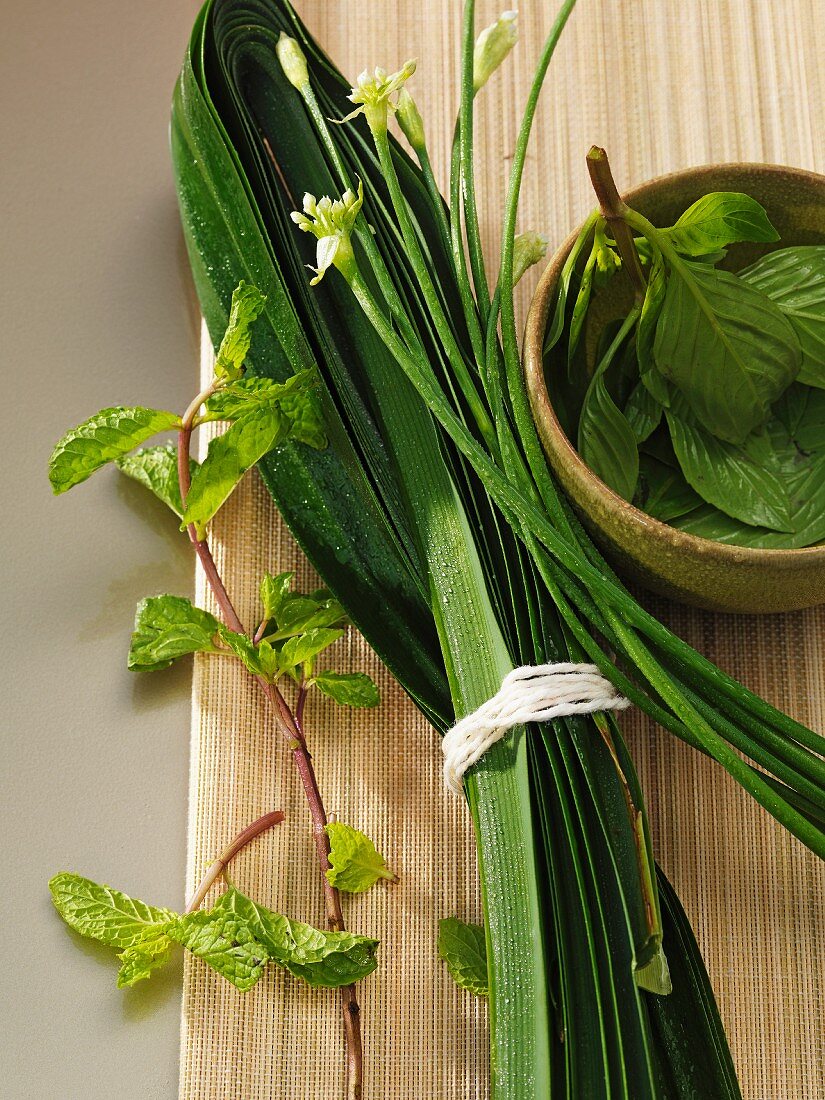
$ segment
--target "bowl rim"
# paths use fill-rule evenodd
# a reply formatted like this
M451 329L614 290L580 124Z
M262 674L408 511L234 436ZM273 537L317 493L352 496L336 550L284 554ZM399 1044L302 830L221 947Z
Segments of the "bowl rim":
M697 557L729 564L755 565L761 563L786 568L825 559L825 544L799 548L753 548L724 543L682 531L651 516L624 499L599 478L584 462L562 428L550 398L545 379L542 350L551 301L563 265L579 233L578 225L551 257L536 286L529 309L525 327L523 365L524 378L537 431L546 450L545 433L555 438L565 457L581 480L590 482L612 511L624 516L634 530L646 529L657 541L667 541L673 548ZM825 176L809 170L761 162L728 162L696 166L656 176L626 191L622 197L631 203L663 185L725 171L747 174L753 172L800 179L825 188Z

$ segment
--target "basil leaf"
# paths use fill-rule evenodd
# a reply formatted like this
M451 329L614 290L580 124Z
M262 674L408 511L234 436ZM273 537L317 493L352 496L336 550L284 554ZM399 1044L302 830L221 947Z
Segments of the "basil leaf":
M793 537L785 533L743 523L733 518L711 505L703 503L695 509L670 521L672 526L689 534L726 544L763 549L784 549L794 542Z
M672 227L662 230L676 250L682 254L694 257L703 257L736 242L774 242L779 240L779 235L771 224L764 208L749 195L733 192L718 192L705 195L686 210Z
M767 418L771 406L796 377L801 361L801 348L792 327L776 305L762 293L731 274L684 261L672 267L656 329L653 353L659 371L679 389L703 428L721 440L739 444Z
M572 361L579 343L592 293L597 251L595 243L584 269L568 328L568 370Z
M652 455L641 452L640 458L639 485L634 503L647 514L665 523L671 523L676 518L687 514L704 505L704 501L688 483L677 465L668 465Z
M172 445L162 445L139 450L133 454L116 459L116 464L122 473L143 485L180 517L183 516L178 473L177 448ZM197 466L196 460L190 459L190 476L192 476Z
M228 895L224 893L210 911L201 910L182 916L171 928L168 935L205 962L244 993L252 988L260 978L269 959L269 953L264 943L257 938L249 922L236 912Z
M75 874L63 872L54 876L49 883L53 904L65 922L78 933L110 946L127 949L141 943L148 933L158 933L176 919L177 915L171 911L150 906L119 891Z
M376 969L377 961L374 957L379 941L347 932L327 932L285 917L257 904L231 887L222 898L226 907L234 913L266 948L270 958L296 976L317 987L335 988L351 984L365 977Z
M446 963L449 971L454 980L460 987L480 996L487 996L489 992L485 933L483 927L475 924L466 924L454 918L446 918L439 921L438 950L439 955Z
M314 680L320 691L340 704L355 707L374 707L380 704L380 693L374 682L368 675L359 672L346 674L331 672L322 672L315 675Z
M369 889L380 879L396 882L398 877L388 869L384 858L377 850L373 842L362 832L343 823L333 822L326 825L326 832L330 841L329 868L326 872L327 881L338 889L350 893L360 893Z
M785 534L769 543L776 548L809 546L825 539L825 391L796 384L775 405L774 414L763 430L752 434L739 448L720 442L697 427L668 414L674 449L687 479L705 500L730 516L754 527L770 528ZM761 533L755 536L764 544L765 536Z
M769 436L764 429L748 436L742 445L737 446L718 439L703 429L693 420L682 419L669 410L667 418L675 453L686 479L704 501L714 505L729 515L746 523L765 526L778 530L790 530L786 493L780 479L771 467L771 446Z
M640 381L636 385L631 392L624 409L624 415L630 426L638 443L644 442L658 427L662 417L663 407L653 396L647 386Z
M659 258L652 266L636 331L636 351L641 381L659 404L667 407L670 402L667 385L663 377L658 373L653 355L653 349L657 323L665 297L666 287L665 269L662 262Z
M240 377L246 357L250 349L251 339L250 327L261 313L266 299L256 287L241 281L233 292L228 325L217 353L215 367L215 376L219 379L235 379Z
M179 423L179 417L170 412L140 407L113 407L102 410L66 434L57 444L49 460L49 478L56 496L87 479L94 472L109 462L121 457L157 433L175 428Z
M638 476L638 448L633 430L607 389L605 378L607 371L621 347L631 320L627 319L618 331L596 369L585 394L578 425L578 451L584 461L607 485L627 500L632 499Z
M810 386L825 388L825 245L785 248L768 254L746 269L738 273L740 278L771 298L790 322L800 342L802 353L802 362L797 381Z
M138 605L128 658L128 668L133 671L156 671L170 666L175 659L194 652L217 652L215 637L221 627L217 619L208 612L194 606L189 600L182 597L164 595L144 599Z

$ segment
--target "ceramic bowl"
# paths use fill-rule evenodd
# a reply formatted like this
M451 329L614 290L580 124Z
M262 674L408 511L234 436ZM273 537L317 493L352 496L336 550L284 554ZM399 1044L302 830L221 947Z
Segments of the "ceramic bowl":
M576 230L552 258L537 287L528 316L524 346L525 375L535 422L551 467L595 541L622 574L656 592L699 607L732 612L773 612L799 609L825 602L825 545L795 550L765 550L726 545L685 533L643 513L611 490L586 466L563 431L552 405L552 377L546 377L542 349L550 310L555 302L557 281L576 236ZM774 248L805 244L825 244L825 176L791 168L758 164L731 164L690 169L651 180L622 196L656 225L671 225L687 207L708 192L729 190L747 193L763 205L781 237L779 245L738 245L732 248L725 266L742 267ZM610 295L603 295L615 315L630 302L630 287L622 273L618 273L611 306Z

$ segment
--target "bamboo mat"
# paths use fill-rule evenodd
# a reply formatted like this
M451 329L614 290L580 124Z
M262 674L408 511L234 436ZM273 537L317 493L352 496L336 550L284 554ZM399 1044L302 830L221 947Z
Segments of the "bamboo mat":
M825 171L820 132L823 105L823 0L580 0L552 64L527 168L520 227L543 230L555 246L592 206L582 158L593 141L608 147L621 189L668 170L714 161L763 160ZM368 670L381 685L384 705L377 711L349 714L317 702L307 718L326 806L373 837L402 881L345 901L349 926L381 938L380 967L361 987L366 1047L366 1096L378 1100L483 1100L488 1094L484 1003L454 989L435 955L437 920L446 915L480 919L473 842L463 804L442 790L438 740L357 637L340 643L335 667ZM725 1019L746 1100L825 1100L825 877L820 866L739 792L714 766L632 712L626 720L651 814L657 855L676 886L696 931ZM252 846L233 865L233 879L258 900L299 919L321 923L323 915L305 808L296 781L251 682L226 662L197 660L193 700L188 886L240 827L274 806L286 810L287 822ZM180 1096L186 1100L336 1100L341 1094L341 1034L336 998L272 971L245 996L199 963L189 961L185 975ZM344 72L420 59L412 89L424 115L432 156L444 179L455 99L461 5L440 0L303 0L298 11ZM820 730L825 729L825 610L765 618L716 616L651 600L652 609L703 652L787 712ZM479 186L483 227L489 243L494 241L518 118L535 59L555 4L524 0L520 45L479 99ZM260 572L296 568L301 584L313 581L257 479L249 478L222 512L215 531L217 558L243 616L252 617ZM481 27L499 11L486 0L478 4Z

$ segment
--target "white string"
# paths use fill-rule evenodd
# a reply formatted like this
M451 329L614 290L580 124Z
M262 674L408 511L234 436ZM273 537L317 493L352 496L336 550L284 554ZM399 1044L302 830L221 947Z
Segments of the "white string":
M445 784L456 793L462 792L462 776L495 743L511 728L530 722L542 722L556 717L614 709L626 709L630 704L599 671L596 666L588 664L558 663L516 668L506 675L498 692L474 712L460 720L447 732L442 741Z

